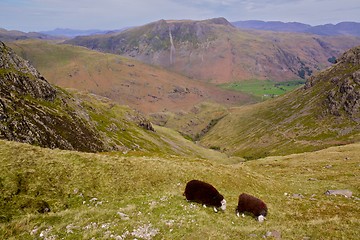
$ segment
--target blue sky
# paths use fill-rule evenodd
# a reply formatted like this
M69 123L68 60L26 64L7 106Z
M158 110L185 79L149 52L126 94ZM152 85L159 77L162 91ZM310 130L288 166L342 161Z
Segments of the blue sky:
M119 29L124 27L141 25L161 19L189 19L198 20L219 17L224 17L230 21L253 20L295 22L300 22L312 25L331 23L335 24L344 21L351 21L360 22L360 0L181 0L108 0L0 0L0 27L8 30L37 31L52 30L56 28L87 29L100 29L104 30Z

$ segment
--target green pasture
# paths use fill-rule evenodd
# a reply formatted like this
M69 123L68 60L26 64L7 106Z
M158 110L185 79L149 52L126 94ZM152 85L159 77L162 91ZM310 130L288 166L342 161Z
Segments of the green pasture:
M252 79L254 80L249 80L238 82L229 83L218 85L223 88L236 91L239 91L253 95L264 100L284 94L292 90L301 86L305 83L305 80L296 80L283 82L279 82L271 80L262 80Z

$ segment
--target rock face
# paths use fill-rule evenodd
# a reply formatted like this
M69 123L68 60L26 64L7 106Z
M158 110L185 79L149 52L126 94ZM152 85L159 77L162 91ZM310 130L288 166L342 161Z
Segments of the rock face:
M29 95L36 98L40 98L51 101L55 99L56 95L56 91L45 79L37 70L26 61L17 56L10 48L7 48L3 42L0 42L0 62L1 76L0 83L1 87L0 92L2 96L9 94L13 92L20 95Z
M12 50L0 41L0 139L4 139L28 143L38 145L43 147L67 149L92 152L109 150L108 148L93 125L85 118L86 114L81 112L81 108L75 108L76 104L76 100L68 96L61 90L57 90L47 82L45 78L33 67L26 61L17 56Z
M360 72L360 46L351 49L342 55L338 60L336 65L332 68L316 77L312 77L306 82L305 89L310 88L320 83L330 85L331 89L326 93L326 97L324 101L326 112L336 116L340 116L345 115L349 117L353 120L359 123L360 121Z

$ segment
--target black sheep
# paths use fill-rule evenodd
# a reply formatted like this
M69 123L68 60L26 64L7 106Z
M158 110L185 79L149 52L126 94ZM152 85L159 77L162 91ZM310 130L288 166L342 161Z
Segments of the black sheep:
M214 207L214 211L217 212L219 207L222 211L226 209L226 201L222 195L210 184L202 181L196 180L192 180L187 183L183 196L184 195L188 201L193 201L204 205L205 206L212 206Z
M263 222L267 214L267 209L268 211L266 204L261 200L251 195L244 193L242 193L239 197L238 201L238 205L236 209L236 213L239 217L241 212L242 214L247 213L253 214L256 218L257 218L259 222Z

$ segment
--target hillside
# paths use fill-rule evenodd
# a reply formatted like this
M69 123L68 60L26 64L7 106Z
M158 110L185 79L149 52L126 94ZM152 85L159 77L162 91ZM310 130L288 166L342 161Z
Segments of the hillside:
M284 239L358 239L359 219L359 168L360 144L355 144L327 149L318 152L263 159L232 165L221 165L212 163L205 160L180 156L120 156L116 154L94 154L44 149L33 146L0 140L0 182L0 239L7 239L162 239L262 239L269 232L277 232ZM187 202L182 194L187 181L196 178L213 184L227 199L227 209L223 212L216 213L210 208L204 208L198 204ZM234 214L238 195L243 192L250 193L264 200L268 205L269 213L265 222L261 224L249 216L239 218ZM348 189L354 195L349 198L342 196L326 196L325 192L331 189ZM51 212L43 212L46 206Z
M84 124L83 118L67 105L67 102L71 102L75 99L65 97L65 94L50 85L40 73L26 61L20 58L9 48L0 41L0 101L1 105L0 114L1 118L0 127L0 138L29 143L51 148L76 149L84 151L99 151L107 149L103 141L100 140L99 134L95 133L92 125Z
M251 159L269 155L285 155L291 153L317 150L329 146L346 144L350 142L360 141L360 46L346 52L338 59L338 63L313 77L308 79L305 86L283 96L255 105L231 109L230 113L216 124L206 136L200 142L208 147L212 146L229 154Z
M206 151L202 148L185 139L175 131L152 125L145 117L138 112L125 106L121 106L106 98L92 94L71 90L66 90L53 86L30 64L16 55L10 48L1 43L0 60L0 138L32 144L48 148L56 148L90 152L119 151L125 154L146 154L150 153L183 155L201 157L227 162L227 157L223 154L213 151Z
M259 31L240 30L233 26L225 18L219 18L200 21L182 20L184 21L162 20L139 27L129 29L117 34L78 37L65 42L71 44L78 45L104 52L108 52L134 58L149 64L158 65L196 79L214 83L223 83L253 79L267 79L279 81L304 78L330 65L329 58L338 56L346 50L360 44L360 38L345 36L329 37L298 33L277 33L265 31Z
M151 113L163 111L171 111L190 110L193 106L202 102L212 102L228 106L232 106L251 102L255 102L253 98L247 94L221 89L215 86L197 81L158 67L151 66L142 63L138 61L111 54L100 53L95 51L91 51L82 47L78 47L41 41L17 41L9 44L19 55L28 60L53 84L62 87L69 88L73 88L86 91L109 98L114 101L123 105L128 105L133 108L145 113Z

